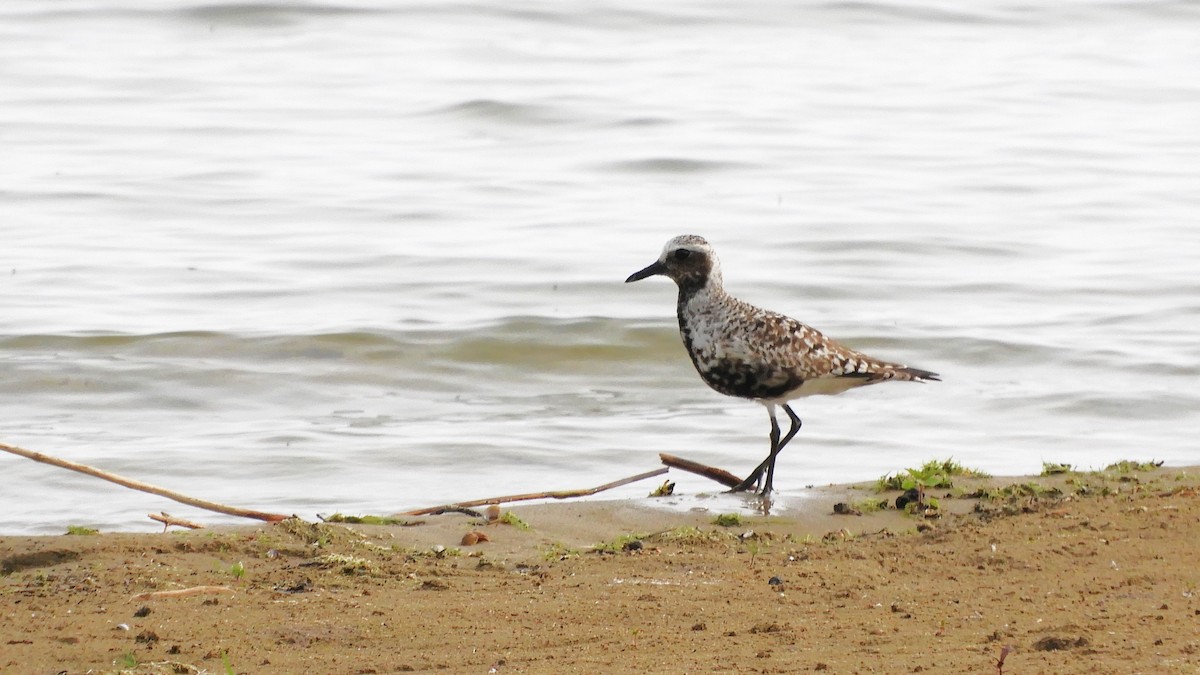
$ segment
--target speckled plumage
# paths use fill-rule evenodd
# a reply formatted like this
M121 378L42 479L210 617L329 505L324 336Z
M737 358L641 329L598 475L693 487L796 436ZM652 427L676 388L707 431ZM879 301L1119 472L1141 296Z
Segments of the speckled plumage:
M691 360L704 381L721 394L756 400L767 406L772 425L772 447L770 455L738 489L746 489L767 469L764 493L770 491L775 456L800 427L799 419L786 402L808 395L835 394L857 387L890 380L911 381L937 381L935 373L873 358L832 340L817 330L787 316L753 306L724 292L719 262L710 245L701 237L684 234L669 241L656 262L627 278L627 283L658 274L672 278L678 285L677 315L681 337ZM792 421L792 427L781 442L774 406L782 405Z

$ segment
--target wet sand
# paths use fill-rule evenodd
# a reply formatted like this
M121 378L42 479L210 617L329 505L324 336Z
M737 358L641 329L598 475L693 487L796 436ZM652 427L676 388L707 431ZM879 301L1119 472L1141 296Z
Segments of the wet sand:
M929 491L941 500L937 518L888 510L835 516L833 504L896 498L864 486L833 486L806 491L767 516L743 515L738 525L715 525L717 515L745 509L745 501L727 496L667 498L672 502L583 500L507 507L527 528L459 514L410 517L407 525L341 525L300 523L169 533L0 537L0 673L305 673L824 672L835 673L957 672L992 673L1003 650L1005 673L1200 673L1200 468L1159 469L1022 478L956 479L954 487ZM484 532L487 541L464 547L464 534ZM161 591L186 591L182 595L140 596ZM979 487L1000 488L980 497Z

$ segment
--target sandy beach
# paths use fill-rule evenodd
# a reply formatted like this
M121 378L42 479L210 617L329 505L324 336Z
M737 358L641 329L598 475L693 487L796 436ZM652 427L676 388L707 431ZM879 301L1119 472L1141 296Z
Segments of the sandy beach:
M926 491L939 500L935 514L869 509L873 501L893 503L898 491L880 493L865 485L815 488L774 516L723 517L724 500L687 497L675 508L600 498L504 508L506 523L457 513L409 518L396 525L286 523L216 530L0 538L0 671L7 673L337 673L790 672L1161 673L1200 673L1200 469L1141 468L1018 478L953 478L953 486ZM467 533L482 533L487 540L464 546Z

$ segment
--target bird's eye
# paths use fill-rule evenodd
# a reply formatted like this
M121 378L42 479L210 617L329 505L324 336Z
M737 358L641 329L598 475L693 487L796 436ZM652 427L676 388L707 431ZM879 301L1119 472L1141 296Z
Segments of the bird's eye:
M674 251L674 255L675 259L680 260L686 259L690 256L691 252L690 250L680 248Z

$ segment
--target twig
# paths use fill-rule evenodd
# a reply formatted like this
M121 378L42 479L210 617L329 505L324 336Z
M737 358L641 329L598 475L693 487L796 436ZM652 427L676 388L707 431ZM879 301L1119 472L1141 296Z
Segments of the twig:
M463 508L491 504L496 504L545 498L562 499L586 496L666 473L667 468L661 468L588 489L539 492L488 498L437 506L402 513L409 516L427 515L442 511L456 511Z
M164 523L164 533L169 526L173 525L193 529L205 529L204 525L172 516L164 511L159 514L147 514L150 519Z
M1003 669L1006 658L1013 649L1012 645L1003 645L996 663L996 667L998 675L1003 675Z
M444 508L439 508L424 515L443 515L449 513L460 513L467 516L477 518L482 518L486 516L479 511L465 507L448 507Z
M742 479L723 469L706 465L665 453L660 453L661 462L668 466L700 475L715 481L730 488L734 488L742 484Z
M198 586L183 589L151 592L142 593L132 596L131 600L138 601L153 599L184 597L195 595L202 595L222 593L235 593L234 589L227 586Z
M278 522L286 519L290 516L243 509L197 499L139 481L127 478L85 465L72 462L36 452L0 443L0 450L25 457L32 460L72 470L115 483L133 489L158 495L175 501L207 510L235 516L250 518L271 522Z

